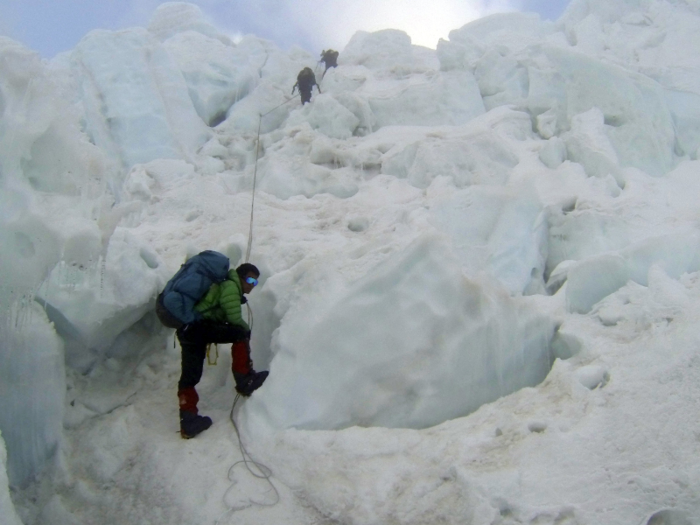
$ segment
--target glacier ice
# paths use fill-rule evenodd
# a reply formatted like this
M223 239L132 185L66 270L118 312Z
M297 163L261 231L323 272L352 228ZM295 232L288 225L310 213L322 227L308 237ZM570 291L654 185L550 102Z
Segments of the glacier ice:
M21 525L22 523L10 498L9 485L6 468L7 460L7 454L4 441L2 438L2 434L0 432L0 511L7 525Z
M195 111L183 74L164 46L146 29L130 29L117 32L96 30L87 35L71 54L71 74L75 76L77 87L84 106L85 131L94 143L127 169L136 164L162 158L190 159L211 136L211 132Z
M259 79L258 71L245 55L231 45L226 45L219 40L207 37L198 32L189 31L174 35L164 42L164 46L177 64L184 78L195 109L202 120L208 125L213 127L223 121L232 105L244 97L256 86Z
M545 270L548 230L544 211L533 190L525 187L510 189L492 188L488 186L474 186L436 204L431 211L433 223L452 238L453 249L468 275L476 275L486 271L512 294L540 293L544 287L542 279Z
M554 328L551 320L532 311L523 299L513 299L488 285L466 279L457 260L439 237L427 236L418 240L357 282L349 284L346 293L329 304L324 302L308 305L300 314L303 320L301 325L287 314L276 338L277 349L266 385L243 409L246 418L274 428L337 429L353 425L422 428L472 412L481 405L523 387L537 384L545 377L552 363L549 344Z
M338 432L283 431L277 447L285 452L293 441L396 442L401 455L407 441L425 439L455 427L455 440L524 447L511 479L501 465L492 474L466 474L460 469L421 473L414 488L388 469L386 491L426 490L440 503L442 496L468 501L491 519L578 520L579 513L534 502L511 487L541 488L543 475L536 487L520 473L536 473L545 461L536 444L567 442L559 458L577 459L572 446L610 437L608 428L588 423L570 431L574 416L542 413L551 404L596 419L608 393L623 382L611 351L598 360L596 353L606 329L627 340L640 336L630 326L651 326L660 331L691 310L700 262L697 225L700 62L690 50L699 40L694 2L575 0L558 23L515 13L490 17L452 31L434 51L414 45L403 31L358 32L342 51L339 68L328 71L310 106L289 93L302 66L317 67L317 55L298 48L282 51L274 43L249 35L235 43L208 22L197 6L167 2L158 8L147 30L93 31L74 50L49 62L7 38L0 38L0 428L10 456L0 454L0 510L15 520L5 485L22 486L56 463L59 476L86 476L65 490L88 502L96 485L128 472L134 432L148 418L124 400L169 390L178 365L172 339L159 329L150 313L155 294L187 254L214 247L238 261L244 259L254 174L258 179L252 260L265 270L261 285L252 296L255 366L271 366L272 373L264 389L245 403L243 427L252 434L265 429L339 429L356 425L425 428L476 411L472 417L401 437L379 428ZM303 470L299 475L314 504L338 512L339 520L358 521L333 495L306 481L317 479ZM203 384L216 414L230 401L230 377L223 367ZM379 523L397 517L369 501L362 478L344 495ZM50 498L37 521L48 523L55 514L70 522L66 494ZM70 452L61 441L84 435L90 443L72 468L60 464ZM449 505L424 515L456 520ZM63 402L67 386L89 385ZM186 495L190 513L200 493Z
M3 400L3 409L0 413L0 425L2 436L10 452L7 462L7 473L13 486L25 485L41 472L45 464L55 456L62 439L66 376L63 351L64 343L48 320L44 309L29 296L21 302L14 303L9 312L5 310L0 334L0 394Z

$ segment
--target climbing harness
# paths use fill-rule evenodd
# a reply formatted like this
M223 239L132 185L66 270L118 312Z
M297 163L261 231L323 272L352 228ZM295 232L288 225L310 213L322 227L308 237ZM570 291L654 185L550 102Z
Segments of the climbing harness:
M210 344L207 344L206 354L208 365L213 366L217 365L219 354L218 349L218 345L214 342L215 352L215 356L213 362L210 356L210 350L212 343L208 343Z

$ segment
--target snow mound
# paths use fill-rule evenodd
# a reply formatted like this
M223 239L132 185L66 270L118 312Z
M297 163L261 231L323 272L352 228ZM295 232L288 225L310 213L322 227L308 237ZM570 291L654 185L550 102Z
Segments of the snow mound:
M212 25L206 20L204 15L199 7L193 4L184 2L165 2L156 7L151 19L148 30L156 36L159 40L164 41L179 33L192 32L196 32L206 37L213 38L218 40L227 45L233 44L228 38L223 35Z
M337 429L354 425L423 428L470 413L483 404L526 386L536 385L547 375L552 362L549 345L554 329L552 321L529 310L526 301L512 299L484 284L466 279L459 264L445 244L436 237L425 236L351 286L345 294L332 300L307 306L302 314L306 321L302 331L289 313L277 334L275 355L265 387L244 406L243 413L249 425L263 424L272 428Z

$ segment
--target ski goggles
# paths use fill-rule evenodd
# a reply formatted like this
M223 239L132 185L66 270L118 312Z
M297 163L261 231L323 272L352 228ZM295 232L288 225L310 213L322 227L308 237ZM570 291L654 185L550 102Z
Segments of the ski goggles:
M246 277L245 279L246 283L256 286L258 284L258 280L252 277Z

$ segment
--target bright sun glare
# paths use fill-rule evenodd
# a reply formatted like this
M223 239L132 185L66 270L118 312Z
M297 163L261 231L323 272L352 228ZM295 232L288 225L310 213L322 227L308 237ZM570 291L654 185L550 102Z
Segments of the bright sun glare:
M292 15L302 24L306 25L313 19L326 42L333 42L334 46L342 47L357 30L374 31L391 28L405 31L412 38L412 43L434 49L440 38L448 38L449 32L485 15L487 11L482 0L435 0L429 3L422 0L355 0L343 2L320 2L309 0L303 0L295 5Z
M470 7L468 2L457 2L446 0L429 3L421 1L390 0L378 3L364 2L363 29L370 31L388 28L393 28L405 31L411 38L413 44L431 48L435 48L440 38L447 38L450 31L480 17L481 13L475 7Z

